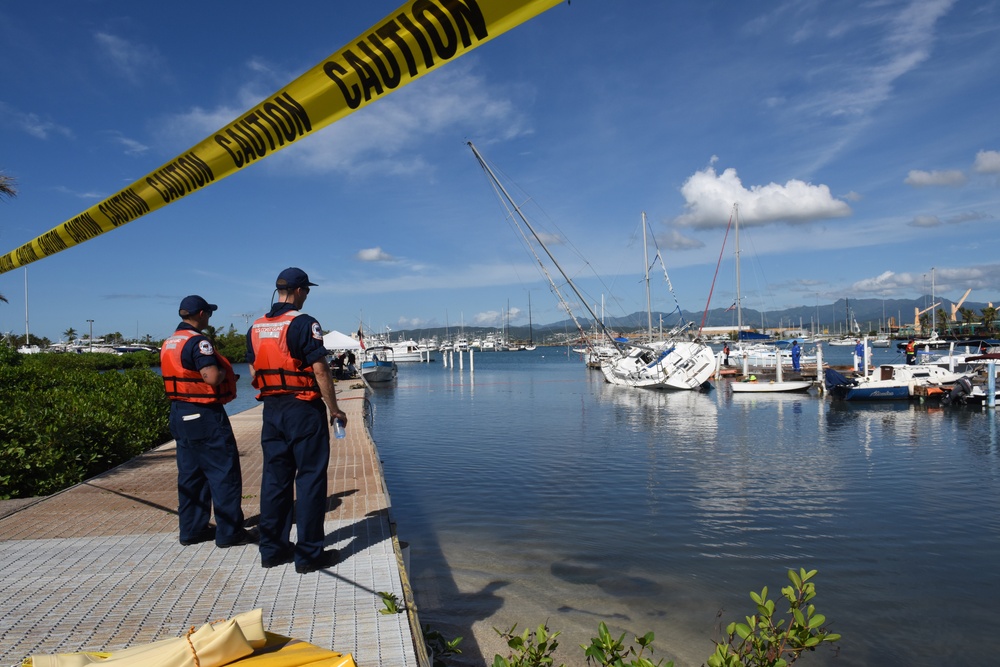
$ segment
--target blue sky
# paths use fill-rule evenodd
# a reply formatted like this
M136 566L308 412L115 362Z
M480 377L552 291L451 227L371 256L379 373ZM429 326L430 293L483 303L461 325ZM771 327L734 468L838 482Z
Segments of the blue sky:
M509 303L512 324L527 324L528 294L535 323L565 318L534 261L506 219L465 141L472 141L530 202L529 213L591 302L614 316L645 309L640 215L646 211L682 307L700 312L708 296L733 203L741 206L744 291L766 294L754 307L812 306L844 298L914 298L932 291L955 300L971 287L970 302L997 301L1000 273L995 232L1000 203L1000 3L959 1L785 2L574 1L553 9L260 163L107 234L0 276L0 330L24 334L26 275L30 331L57 340L64 330L107 332L162 338L172 331L180 298L194 292L221 306L211 324L239 327L268 308L275 277L286 266L300 266L317 282L305 306L325 327L354 332L362 318L369 329L498 324ZM0 94L0 170L17 179L18 198L0 203L0 254L60 224L183 152L359 35L398 7L398 2L203 3L169 7L93 0L0 5L0 60L7 64ZM735 298L731 236L711 305L727 307ZM670 311L674 302L655 269L653 309Z

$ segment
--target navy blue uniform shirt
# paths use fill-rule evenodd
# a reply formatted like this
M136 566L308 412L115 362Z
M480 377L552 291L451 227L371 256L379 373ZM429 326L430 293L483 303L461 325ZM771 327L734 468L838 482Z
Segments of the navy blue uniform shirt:
M181 350L181 362L183 369L197 371L209 366L218 366L214 348L210 341L204 335L200 334L189 339ZM188 323L182 321L175 330L191 330L198 331L195 327Z
M287 344L292 357L302 362L303 366L309 366L327 356L328 352L323 344L321 327L316 319L304 313L292 320L288 328L287 335ZM294 305L290 303L274 303L267 317L275 317L289 310L295 310ZM252 344L252 326L247 335L247 363L254 364L255 356Z

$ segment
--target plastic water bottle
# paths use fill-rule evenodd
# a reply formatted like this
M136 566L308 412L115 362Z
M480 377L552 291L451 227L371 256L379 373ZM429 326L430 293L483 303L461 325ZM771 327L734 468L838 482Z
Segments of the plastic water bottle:
M335 439L342 439L346 437L345 427L340 418L334 420L333 428Z

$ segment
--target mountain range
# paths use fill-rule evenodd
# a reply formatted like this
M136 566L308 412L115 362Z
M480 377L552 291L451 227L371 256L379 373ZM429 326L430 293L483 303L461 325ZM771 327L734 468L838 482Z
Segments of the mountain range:
M841 299L825 305L802 306L766 312L744 307L742 311L743 324L759 330L771 329L811 331L815 326L819 333L848 333L851 315L863 332L876 332L884 328L913 327L916 311L923 311L934 303L939 304L932 309L936 318L943 312L950 317L955 302L946 298L938 298L933 302L928 294L917 299ZM605 326L612 331L623 333L646 330L648 316L643 312L635 312L627 316L605 318ZM575 332L576 327L571 318L547 324L535 324L531 329L531 336L536 343L554 335L564 336ZM458 328L433 328L393 331L393 337L421 339L454 337L459 334ZM705 317L704 327L736 327L736 309L710 309ZM677 313L654 312L652 318L654 330L658 329L662 318L664 332L680 322ZM529 327L525 325L507 327L508 338L512 340L529 340ZM469 339L497 331L499 327L465 326L463 334ZM983 309L993 303L965 301L960 306L981 315ZM692 322L695 330L701 325L702 313L683 311L683 321ZM594 326L591 318L576 317L582 327L589 329ZM958 322L962 321L961 315L957 315Z

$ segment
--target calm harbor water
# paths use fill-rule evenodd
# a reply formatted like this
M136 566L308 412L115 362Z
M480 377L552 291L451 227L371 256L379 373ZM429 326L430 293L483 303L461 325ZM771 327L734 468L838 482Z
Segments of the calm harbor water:
M492 664L493 653L504 651L491 628L533 627L543 622L563 633L559 659L569 665L584 665L582 649L603 619L616 632L656 632L656 655L683 665L702 665L726 624L753 611L747 592L766 587L778 599L789 568L818 569L816 607L843 636L838 657L826 649L803 657L803 665L992 665L1000 644L991 628L1000 620L1000 576L993 567L1000 552L1000 449L996 414L976 409L933 407L919 404L859 405L838 403L812 395L733 395L722 381L711 393L653 392L611 386L566 349L546 348L532 352L476 353L474 374L438 363L402 365L396 385L375 390L372 432L382 456L400 538L410 544L411 576L422 623L451 636L462 635L465 664ZM833 363L850 353L830 348L824 356Z

